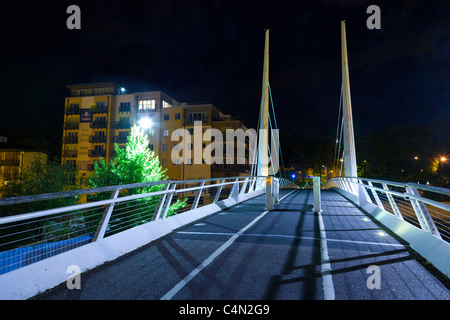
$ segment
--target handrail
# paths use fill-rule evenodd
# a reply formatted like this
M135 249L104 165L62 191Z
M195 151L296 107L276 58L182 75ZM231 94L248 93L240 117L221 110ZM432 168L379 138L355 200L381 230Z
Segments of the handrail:
M419 193L418 189L432 193L440 194L439 197L446 196L450 196L450 189L440 187L428 186L412 183L404 183L373 179L354 177L337 177L329 180L325 187L329 187L332 181L338 188L348 192L358 197L359 203L369 202L405 221L450 243L450 205L446 203L440 202L429 198ZM389 189L389 185L400 188L396 190ZM382 185L382 188L373 185L373 183ZM362 193L359 185L364 188Z
M235 204L243 200L257 195L265 191L266 177L258 176L241 176L177 181L169 180L68 191L46 194L1 199L0 204L4 206L89 194L95 195L100 193L111 192L111 197L107 199L69 205L60 207L7 216L0 218L0 274L62 252L67 251L90 242L98 241L113 234L121 232L145 223L153 223L158 220L165 219L175 214L183 214L211 204L220 204L204 210L215 210ZM162 190L135 194L119 196L119 191L144 187L160 185ZM32 251L32 259L28 253ZM184 187L177 189L180 184ZM185 184L190 184L187 188Z

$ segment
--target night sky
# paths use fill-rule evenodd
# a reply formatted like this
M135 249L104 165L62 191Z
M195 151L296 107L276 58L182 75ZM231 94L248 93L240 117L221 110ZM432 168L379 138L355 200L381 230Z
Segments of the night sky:
M113 81L131 90L162 90L180 102L210 102L224 113L241 116L249 127L256 127L261 97L264 39L264 28L270 28L270 81L279 128L285 132L296 132L312 137L335 139L341 82L340 20L346 20L351 89L355 134L361 136L389 125L424 124L446 136L450 135L450 1L339 1L335 0L309 1L190 1L59 1L18 2L2 7L1 32L1 98L0 127L50 129L60 138L62 131L64 97L68 95L67 84ZM81 30L68 30L66 26L66 7L75 3L81 8ZM373 3L381 8L381 30L368 30L366 9Z

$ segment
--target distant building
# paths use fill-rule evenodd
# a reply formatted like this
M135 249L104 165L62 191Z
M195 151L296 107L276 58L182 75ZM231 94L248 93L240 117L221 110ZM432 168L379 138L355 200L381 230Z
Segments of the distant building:
M47 154L41 151L24 149L0 149L0 196L1 194L1 188L7 184L20 178L23 171L26 168L36 159L42 160L46 162L48 158Z
M152 126L146 131L149 135L149 147L158 155L163 167L167 169L166 174L170 179L177 180L203 179L216 177L245 175L249 173L250 165L220 165L173 163L171 157L172 147L180 142L170 140L174 130L182 128L192 132L194 125L194 121L202 121L203 129L216 128L221 130L241 128L246 131L244 124L239 120L233 120L231 116L222 114L216 107L211 104L192 105L185 103L180 103L161 91L151 91L130 93L115 83L89 83L91 84L68 85L71 94L65 100L62 158L62 165L78 168L79 178L85 178L89 172L93 171L95 161L102 157L108 162L115 155L114 144L125 145L131 127L144 117L152 120Z

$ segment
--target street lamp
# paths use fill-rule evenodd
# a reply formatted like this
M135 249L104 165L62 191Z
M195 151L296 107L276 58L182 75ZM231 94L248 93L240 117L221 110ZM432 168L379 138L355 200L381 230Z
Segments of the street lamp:
M141 128L146 129L150 128L152 125L152 121L151 119L146 117L147 118L143 118L139 120L139 125Z

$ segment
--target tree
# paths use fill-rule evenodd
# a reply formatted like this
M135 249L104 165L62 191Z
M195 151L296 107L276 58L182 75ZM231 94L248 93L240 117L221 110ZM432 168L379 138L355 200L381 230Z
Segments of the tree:
M94 166L94 173L88 177L88 185L93 188L108 186L138 183L156 182L166 180L165 171L160 164L159 159L152 150L148 149L149 141L146 133L136 125L132 127L125 146L123 149L117 144L115 144L116 156L107 163L102 157ZM117 204L115 207L116 214L113 214L110 220L110 231L118 230L124 226L135 226L149 221L153 218L154 210L159 201L161 196L158 195L139 199L130 203ZM154 192L163 190L165 186L163 183L150 186L125 190L121 191L123 196ZM178 199L175 203L171 204L167 215L174 215L178 209L186 206L186 200L182 200ZM98 200L109 198L110 194L97 194L94 199ZM131 209L132 206L134 210L127 210L126 208Z
M1 189L5 198L12 197L34 195L48 193L54 193L63 191L67 191L73 187L73 178L76 174L76 169L64 170L57 158L46 161L39 158L35 158L28 167L24 168L19 179L10 182ZM10 214L15 214L42 210L75 204L79 200L73 197L61 198L48 200L29 202L31 203L18 204L8 210Z
M64 170L58 159L53 159L46 161L37 157L28 167L24 168L19 179L8 183L2 190L4 197L10 197L36 195L40 194L67 191L73 187L73 178L76 174L76 169ZM51 239L59 239L74 232L73 221L73 217L66 215L59 217L53 216L47 219L37 218L26 223L20 223L7 225L7 229L0 231L0 234L7 232L9 245L1 247L3 249L24 246L30 243L46 242ZM79 201L77 197L67 197L16 204L9 206L1 206L0 216L13 215L38 211L66 206L75 204Z

